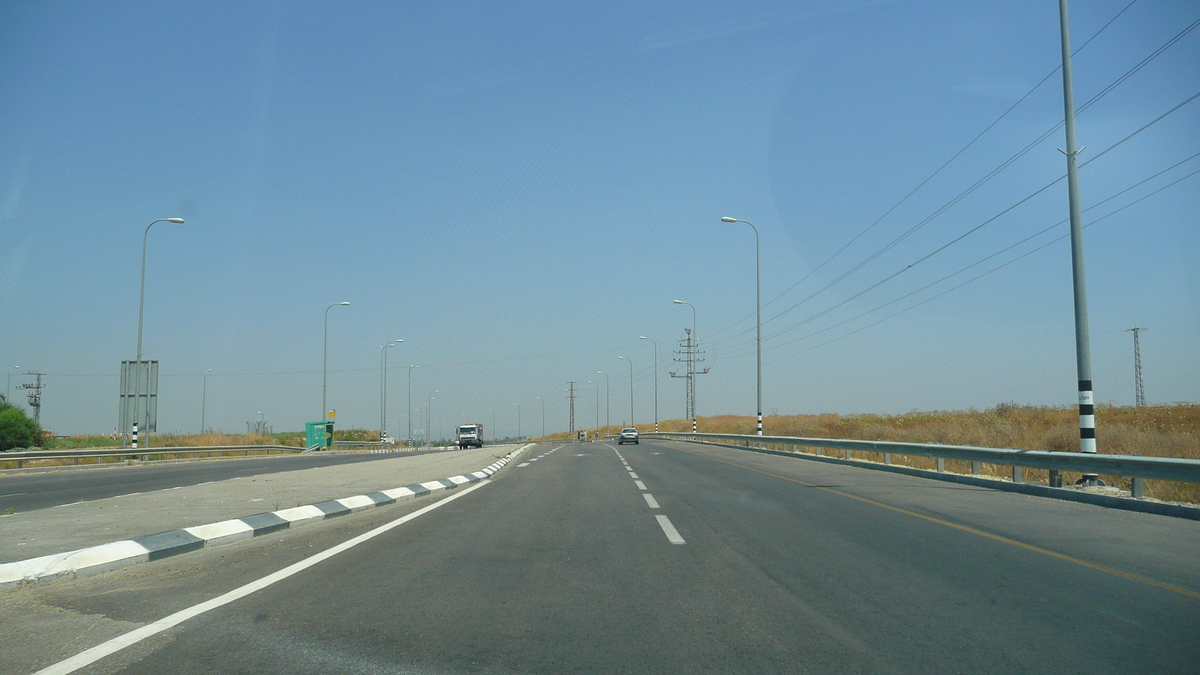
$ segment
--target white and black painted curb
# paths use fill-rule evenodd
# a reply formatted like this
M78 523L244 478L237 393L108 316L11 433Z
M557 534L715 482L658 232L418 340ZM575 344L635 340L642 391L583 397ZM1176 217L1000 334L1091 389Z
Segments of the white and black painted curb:
M144 562L152 561L209 547L231 543L372 508L391 504L485 480L533 444L528 444L514 451L479 471L363 495L355 496L167 532L9 563L0 564L0 589L4 590L51 579L96 573Z

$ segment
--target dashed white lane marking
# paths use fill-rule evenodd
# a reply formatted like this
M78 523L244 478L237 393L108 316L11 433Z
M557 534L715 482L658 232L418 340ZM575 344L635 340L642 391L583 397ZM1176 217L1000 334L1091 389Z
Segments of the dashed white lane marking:
M644 497L649 507L653 509L657 509L661 507L653 496L653 495L647 492L648 493L643 493L643 497Z
M517 465L517 468L521 468L525 467L529 465L529 462L525 462Z
M686 543L679 533L670 521L666 515L657 515L656 518L670 543L679 545Z
M481 481L446 498L392 521L287 567L214 598L175 613L91 648L39 671L35 675L66 675L199 615L235 601L292 576L323 561L445 505L491 482Z
M0 497L17 496L28 494L24 492L21 493L12 493L0 495Z
M635 484L639 489L643 491L647 490L647 488L643 482L639 480L635 480Z
M631 478L637 479L638 477L639 476L635 473L631 471L630 470L629 474Z

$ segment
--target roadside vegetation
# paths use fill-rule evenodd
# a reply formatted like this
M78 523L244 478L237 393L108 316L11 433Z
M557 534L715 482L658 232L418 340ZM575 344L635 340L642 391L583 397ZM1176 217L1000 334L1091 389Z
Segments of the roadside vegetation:
M772 415L764 418L764 435L890 441L1073 452L1079 448L1078 412L1076 407L1029 406L1003 402L989 410L911 412L897 415ZM1100 453L1157 456L1200 460L1200 405L1187 403L1141 407L1102 405L1096 407L1098 445ZM1200 503L1200 485L1145 480L1146 496L1169 501ZM755 434L755 419L751 416L724 415L698 418L700 433ZM927 469L936 468L935 458L892 456L893 463ZM690 419L660 420L659 429L665 432L690 432ZM985 464L980 468L984 475L1011 477L1011 467ZM1048 481L1047 471L1025 468L1022 477L1027 482ZM970 463L946 460L946 471L970 473ZM1102 476L1106 483L1128 490L1130 480L1112 476ZM877 453L854 453L856 459L882 461ZM653 432L654 424L637 424L640 433ZM843 456L843 451L824 449L822 455ZM1079 475L1063 474L1064 484L1074 481ZM568 433L550 435L547 440L568 438ZM610 427L610 434L620 430Z
M0 396L0 451L5 451L16 448L39 447L44 447L49 439L45 438L44 432L36 422L30 418L20 409L4 400Z
M304 447L306 439L303 431L289 431L267 434L225 434L212 431L200 434L152 434L150 440L153 447L243 446L252 445L278 445L292 447ZM115 448L122 448L121 438L108 435L76 435L78 436L54 438L54 449ZM334 434L335 441L378 441L380 433L376 430L352 429L335 429Z

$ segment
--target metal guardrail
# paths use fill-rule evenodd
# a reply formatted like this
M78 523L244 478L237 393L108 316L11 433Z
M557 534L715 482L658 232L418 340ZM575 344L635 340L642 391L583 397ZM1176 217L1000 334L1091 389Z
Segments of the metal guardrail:
M0 453L0 464L15 462L17 468L22 468L24 463L31 461L46 460L74 460L74 465L79 465L81 459L97 459L97 464L104 463L104 458L115 458L119 461L126 459L134 459L142 461L151 461L151 456L161 460L168 454L174 459L182 457L218 457L302 453L305 449L291 446L267 445L253 445L249 446L168 447L137 449L118 449L59 451L33 451Z
M641 433L643 437L701 442L738 447L754 447L776 451L783 447L807 447L840 449L845 451L845 459L851 459L851 451L882 453L884 464L891 464L891 454L932 457L937 459L937 471L944 471L943 459L972 461L972 473L978 474L982 463L1012 466L1012 482L1022 482L1022 467L1120 476L1132 479L1132 496L1141 498L1144 492L1143 479L1147 478L1181 482L1200 482L1200 460L1155 457L1136 455L1114 455L990 448L968 446L840 439L700 433Z

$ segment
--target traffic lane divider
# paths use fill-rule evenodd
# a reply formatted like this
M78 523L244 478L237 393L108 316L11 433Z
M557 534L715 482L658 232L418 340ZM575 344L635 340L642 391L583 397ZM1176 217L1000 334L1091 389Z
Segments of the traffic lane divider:
M0 591L49 580L103 572L135 564L157 560L213 546L223 545L368 509L408 500L484 480L497 472L515 457L534 444L527 444L484 468L475 472L364 495L360 495L177 530L4 564L0 564Z

